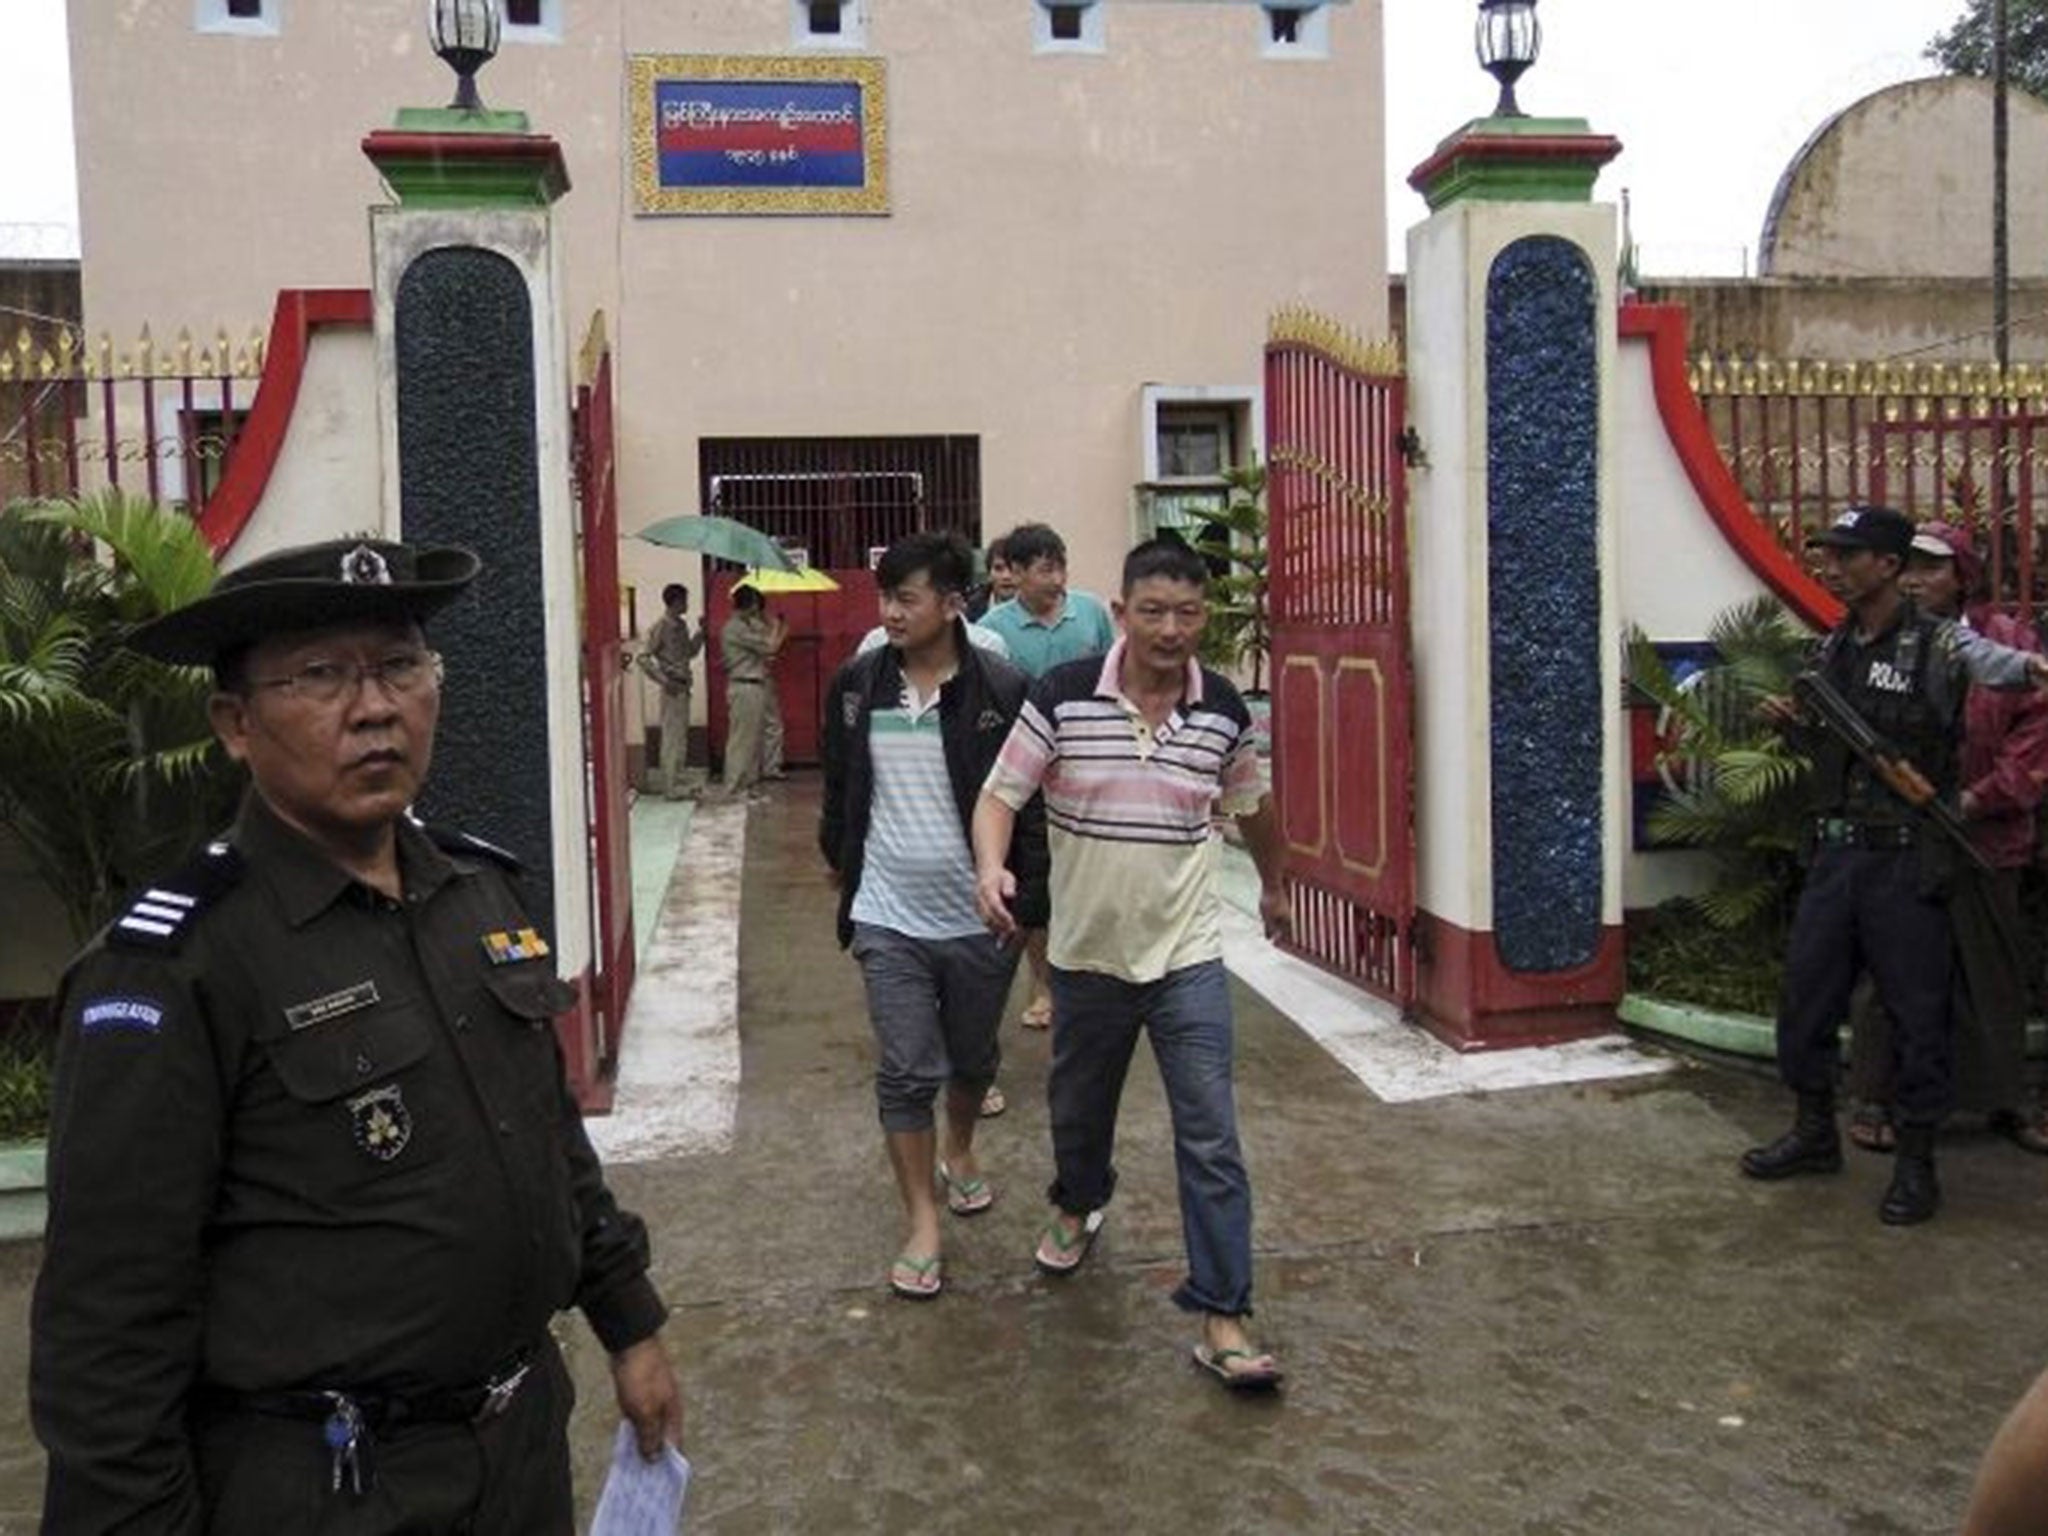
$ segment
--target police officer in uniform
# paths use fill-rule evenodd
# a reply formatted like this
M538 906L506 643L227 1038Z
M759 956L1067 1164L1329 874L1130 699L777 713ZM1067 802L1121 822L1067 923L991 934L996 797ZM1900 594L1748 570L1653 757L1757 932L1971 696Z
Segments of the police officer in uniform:
M214 667L213 727L252 782L234 825L174 876L145 892L77 958L63 981L50 1156L50 1223L32 1311L31 1419L49 1454L45 1532L566 1534L573 1524L566 1429L573 1389L548 1327L558 1309L579 1306L610 1356L617 1399L646 1456L681 1434L681 1397L659 1333L667 1312L649 1280L645 1226L614 1203L567 1090L551 1021L573 998L518 901L508 855L408 818L430 760L443 672L419 625L472 581L479 562L461 550L350 539L273 554L220 578L207 598L142 628L129 643L153 657Z
M1933 1161L1933 1135L1951 1104L1950 928L1945 895L1954 852L1941 835L1839 740L1802 722L1791 700L1773 699L1766 711L1801 738L1815 761L1811 859L1792 927L1776 1035L1780 1075L1797 1096L1797 1118L1786 1135L1743 1154L1742 1172L1758 1180L1839 1171L1843 1163L1834 1112L1837 1039L1857 977L1867 968L1894 1020L1897 1157L1879 1215L1886 1224L1920 1223L1934 1216L1941 1199ZM1917 610L1897 584L1914 537L1914 524L1893 508L1852 507L1816 539L1822 583L1849 609L1844 622L1824 639L1814 665L1867 723L1906 757L1952 803L1962 707L1971 676L1995 686L2025 686L2038 676L2024 655L2002 675L1952 622Z

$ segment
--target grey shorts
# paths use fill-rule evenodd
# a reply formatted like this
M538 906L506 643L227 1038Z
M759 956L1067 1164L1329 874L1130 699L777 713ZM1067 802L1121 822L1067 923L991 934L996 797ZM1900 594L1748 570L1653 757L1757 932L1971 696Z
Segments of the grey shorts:
M1020 952L1018 945L1000 946L987 934L949 939L918 939L881 926L857 923L850 952L862 968L877 1051L876 1089L881 1123L886 1131L922 1131L934 1126L933 1103L948 1082L977 1097L995 1078L1000 1060L998 1029Z

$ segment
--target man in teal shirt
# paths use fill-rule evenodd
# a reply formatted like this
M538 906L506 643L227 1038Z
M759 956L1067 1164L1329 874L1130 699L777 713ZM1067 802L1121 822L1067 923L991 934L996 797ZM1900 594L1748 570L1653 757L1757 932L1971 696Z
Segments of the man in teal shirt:
M1106 606L1092 594L1067 588L1067 550L1058 533L1042 522L1019 525L1002 542L1018 583L1016 597L991 606L980 622L1003 637L1013 663L1035 678L1063 662L1106 653L1115 642L1115 631Z
M1067 552L1059 533L1043 523L1025 523L1015 528L1000 541L1017 585L1016 596L990 607L979 622L1001 637L1008 648L1010 661L1035 679L1063 662L1107 654L1117 639L1106 605L1092 594L1066 588ZM1053 1016L1044 927L1026 930L1026 952L1032 977L1032 995L1019 1020L1026 1028L1049 1029Z

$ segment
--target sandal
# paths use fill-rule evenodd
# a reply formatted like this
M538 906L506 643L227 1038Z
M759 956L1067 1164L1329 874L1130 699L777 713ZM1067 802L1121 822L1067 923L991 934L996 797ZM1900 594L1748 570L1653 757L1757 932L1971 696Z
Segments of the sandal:
M977 1177L956 1180L943 1160L937 1164L937 1175L945 1191L948 1209L956 1216L968 1217L986 1212L996 1203L993 1191L985 1178Z
M2030 1114L2010 1113L1995 1118L1994 1127L2020 1148L2033 1153L2048 1155L2048 1110L2036 1107Z
M1023 1027L1029 1029L1047 1029L1051 1026L1053 1018L1053 1005L1049 996L1036 999L1024 1010L1020 1017L1020 1022Z
M1880 1104L1863 1104L1858 1107L1850 1117L1847 1134L1851 1143L1860 1149L1881 1155L1892 1154L1896 1149L1896 1133L1888 1108Z
M1058 1215L1049 1221L1041 1234L1034 1253L1034 1262L1040 1271L1050 1276L1061 1277L1070 1275L1079 1269L1088 1256L1094 1241L1103 1224L1103 1212L1099 1209L1087 1215L1079 1232L1068 1238Z
M1284 1379L1284 1374L1271 1355L1233 1348L1213 1349L1204 1342L1194 1346L1192 1357L1195 1363L1215 1376L1232 1390L1267 1390L1278 1386Z
M892 1264L889 1276L890 1287L899 1296L913 1300L929 1300L938 1296L944 1286L940 1255L934 1254L920 1259L904 1252Z
M986 1091L979 1106L978 1118L994 1118L1004 1113L1007 1107L1007 1099L1000 1088L992 1083Z

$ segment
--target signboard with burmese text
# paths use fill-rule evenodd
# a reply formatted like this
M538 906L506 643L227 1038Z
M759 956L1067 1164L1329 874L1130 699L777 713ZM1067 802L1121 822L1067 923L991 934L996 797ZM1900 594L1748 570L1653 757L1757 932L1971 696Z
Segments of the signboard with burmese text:
M888 213L885 71L881 59L714 55L634 55L630 60L631 153L636 214L722 214L871 215Z

